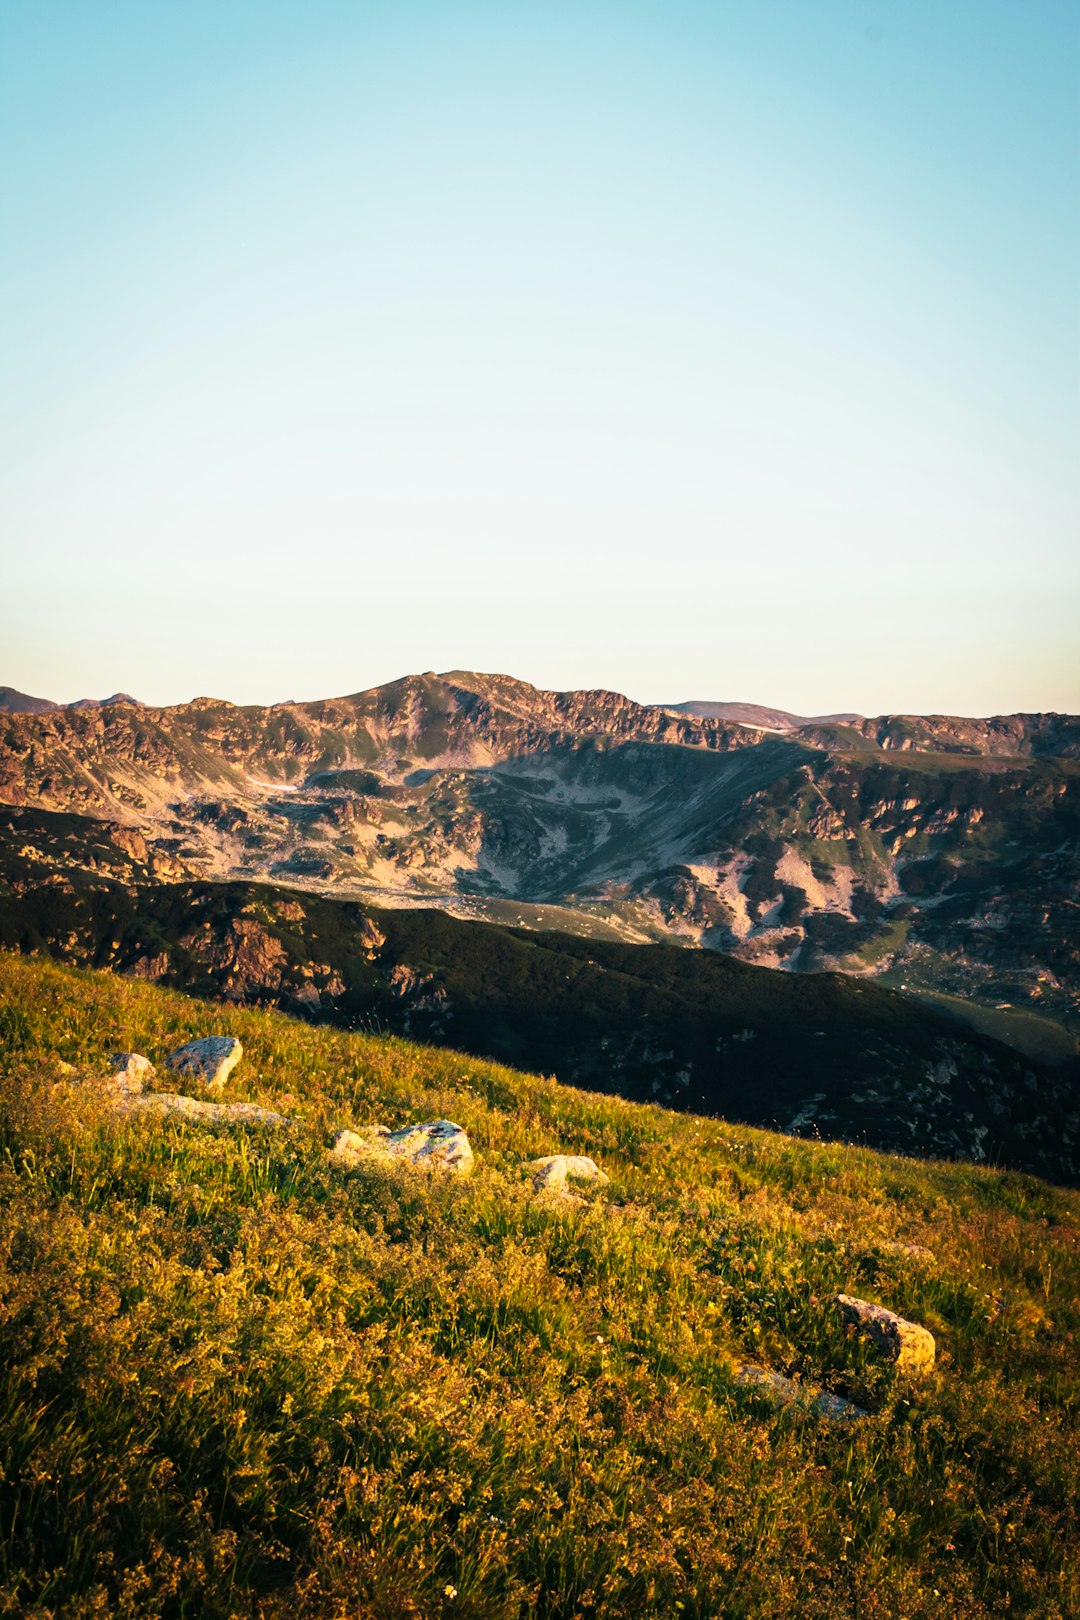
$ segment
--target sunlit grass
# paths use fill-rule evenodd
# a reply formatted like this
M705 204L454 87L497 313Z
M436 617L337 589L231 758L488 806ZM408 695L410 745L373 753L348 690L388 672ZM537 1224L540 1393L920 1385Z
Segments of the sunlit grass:
M1069 1615L1080 1607L1075 1559L1078 1198L1027 1177L820 1145L581 1092L442 1050L332 1031L17 957L0 957L0 1035L5 1043L0 1195L0 1612L37 1615L942 1615ZM119 1046L159 1059L184 1037L214 1031L239 1035L246 1052L228 1091L294 1116L293 1132L211 1131L180 1122L118 1121L83 1088L60 1081L58 1060L98 1067ZM478 1161L470 1180L330 1171L324 1149L338 1126L450 1116L468 1130ZM828 1304L838 1289L875 1299L930 1327L939 1340L939 1371L920 1389L899 1388ZM843 1428L774 1408L732 1376L749 1359L872 1406L869 1420ZM557 1149L592 1154L612 1183L567 1210L534 1201L521 1161Z

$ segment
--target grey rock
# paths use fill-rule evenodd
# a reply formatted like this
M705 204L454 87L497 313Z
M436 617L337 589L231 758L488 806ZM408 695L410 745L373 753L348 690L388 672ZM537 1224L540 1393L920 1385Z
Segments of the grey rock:
M823 1390L811 1402L811 1409L821 1416L831 1420L843 1422L852 1421L869 1416L867 1411L845 1398Z
M773 1370L752 1364L745 1364L736 1369L735 1382L741 1387L751 1389L765 1396L778 1406L796 1406L817 1416L835 1422L848 1422L867 1417L869 1413L851 1401L826 1391L815 1391Z
M738 1385L763 1393L780 1405L788 1405L802 1400L803 1394L801 1387L789 1378L773 1370L752 1364L744 1364L736 1370L735 1380Z
M237 1038L225 1036L210 1036L188 1042L172 1053L167 1060L168 1067L175 1073L201 1080L208 1090L220 1091L243 1055L242 1044Z

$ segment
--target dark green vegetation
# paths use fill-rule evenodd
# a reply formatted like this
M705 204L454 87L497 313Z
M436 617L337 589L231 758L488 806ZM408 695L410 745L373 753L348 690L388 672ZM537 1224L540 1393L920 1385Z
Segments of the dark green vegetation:
M1011 1165L1066 1183L1080 1182L1080 1063L1074 1055L1054 1064L1025 1055L909 997L840 974L790 975L755 967L716 952L623 943L459 921L435 909L380 911L354 903L255 884L127 884L73 866L59 880L0 895L0 946L36 951L207 995L279 1007L339 1026L404 1033L554 1076L581 1087L803 1133L859 1141L887 1150ZM78 836L78 818L53 817L52 837Z
M798 973L826 969L903 976L901 982L978 1001L1037 1009L1080 1028L1080 720L1060 715L1012 715L985 720L904 716L806 723L780 737L726 720L647 707L610 692L547 693L507 677L459 673L412 677L341 700L243 709L207 699L164 711L125 704L0 717L0 799L28 814L79 814L85 843L119 842L135 882L256 879L377 903L407 899L502 922L512 906L522 924L632 942L674 937ZM20 828L28 884L65 868L46 823Z
M1023 1176L808 1143L591 1094L405 1042L308 1027L279 1014L201 1004L156 987L0 956L0 1612L25 1616L472 1616L476 1620L603 1616L991 1617L1077 1613L1078 1198ZM60 1062L100 1068L118 1045L160 1059L184 1037L233 1032L246 1047L229 1092L289 1112L299 1124L277 1135L116 1118ZM478 1161L466 1182L401 1172L331 1173L324 1148L339 1125L452 1117L468 1130ZM838 1289L893 1307L936 1334L939 1368L917 1388L896 1384L828 1302ZM733 1379L747 1359L862 1401L873 1415L845 1426L773 1407ZM520 1161L556 1149L591 1153L612 1181L566 1209L536 1203Z

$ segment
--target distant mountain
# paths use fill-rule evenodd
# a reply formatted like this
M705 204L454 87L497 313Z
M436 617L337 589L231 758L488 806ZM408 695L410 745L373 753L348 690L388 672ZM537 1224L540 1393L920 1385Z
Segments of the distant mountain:
M85 698L66 705L61 705L50 700L31 696L8 686L0 686L0 712L41 714L54 712L64 708L71 709L96 709L112 704L126 704L142 708L139 700L126 693L117 693L103 700Z
M59 705L47 699L31 696L9 686L0 686L0 712L15 713L44 713L59 709Z
M630 943L675 939L795 973L840 969L976 1000L989 1010L1039 1009L1080 1022L1080 718L1051 714L1015 715L979 720L942 716L815 721L787 731L638 704L609 691L550 693L509 677L460 672L420 675L326 702L242 708L207 698L164 710L123 703L0 717L0 800L24 813L8 830L16 891L61 884L71 869L114 874L135 885L248 880L385 906L434 906L457 915ZM58 841L39 818L60 813L71 831Z
M123 704L140 708L144 707L139 700L127 693L119 692L104 699L85 698L64 706L71 709L96 709L115 704Z
M864 718L858 714L848 713L814 717L800 716L790 712L747 703L729 703L692 700L686 702L663 706L675 712L694 715L702 718L719 719L770 731L793 731L808 725L856 722Z

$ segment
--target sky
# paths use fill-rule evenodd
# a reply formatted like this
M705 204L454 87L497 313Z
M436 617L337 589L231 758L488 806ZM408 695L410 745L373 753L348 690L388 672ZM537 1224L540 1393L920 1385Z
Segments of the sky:
M424 669L500 670L551 688L615 688L643 701L750 700L809 713L1080 711L1080 7L1072 0L584 0L494 4L301 0L2 0L0 41L0 682L61 701L125 690L155 704L206 694L249 703L341 695Z

